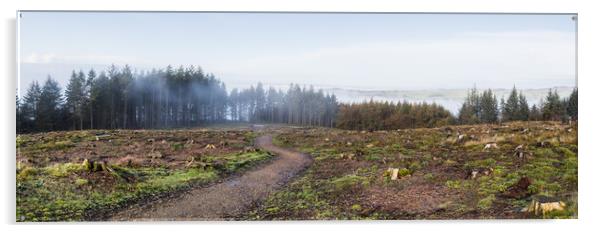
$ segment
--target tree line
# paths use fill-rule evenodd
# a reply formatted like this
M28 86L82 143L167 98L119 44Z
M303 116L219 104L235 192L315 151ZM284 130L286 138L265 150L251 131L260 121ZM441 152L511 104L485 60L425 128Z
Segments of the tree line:
M129 66L120 69L113 65L109 69L98 74L92 69L86 74L82 71L77 72L73 71L64 93L54 79L48 77L42 87L35 81L29 86L17 113L17 124L20 132L91 129L120 129L176 127L184 127L193 126L208 122L219 122L225 120L226 101L227 93L225 89L225 85L211 74L205 74L200 67L191 67L174 69L170 66L163 70L156 70L134 74Z
M545 99L538 105L529 105L525 96L514 87L507 99L497 97L490 89L480 92L475 87L469 91L457 117L440 105L433 103L388 102L368 101L360 103L339 103L335 95L292 83L286 91L270 87L266 89L261 83L242 90L235 88L228 93L225 84L210 73L205 73L200 67L174 68L169 66L164 69L135 72L128 66L120 68L113 65L99 73L92 69L86 73L73 71L64 92L56 81L49 76L42 85L36 81L31 83L22 99L16 97L17 133L64 130L101 129L142 129L192 127L224 122L280 123L300 125L332 127L356 130L377 130L432 127L454 124L492 123L509 121L577 119L577 91L576 87L568 98L560 98L557 92L550 89Z
M99 74L93 69L86 73L73 71L64 92L56 81L49 76L41 86L36 80L30 84L21 101L17 95L17 133L44 131L94 129L138 129L191 127L230 121L282 123L333 127L338 105L336 97L319 90L291 85L287 93L271 88L265 90L262 84L239 91L235 88L228 94L224 83L211 74L207 74L199 67L180 67L175 69L170 66L164 69L135 73L127 65L120 69L113 65Z
M578 114L578 93L576 87L569 97L561 99L556 90L550 89L547 95L539 105L529 105L527 99L524 94L513 87L507 99L497 97L490 88L479 93L476 88L470 89L457 117L438 104L399 102L379 102L373 101L349 104L339 104L339 110L336 120L336 127L344 129L361 130L384 130L429 127L438 127L446 125L461 124L498 123L512 121L560 121L577 120Z
M340 104L339 112L337 119L336 127L344 129L361 130L376 130L399 129L411 128L436 127L452 124L454 123L454 117L450 112L440 105L433 103L430 104L425 102L419 103L412 103L405 101L396 103L387 101L383 102L374 101L370 100L369 102L346 104Z
M231 119L235 121L258 122L281 123L301 125L333 127L338 109L338 103L335 94L326 94L321 90L314 90L313 85L308 88L291 84L287 92L270 87L267 91L260 82L255 86L241 90L233 89L229 96L229 104L231 112Z
M578 91L575 87L569 97L561 99L556 90L550 89L545 97L538 106L537 104L530 105L523 93L518 91L514 86L507 99L502 98L499 102L491 89L486 90L480 93L474 88L469 91L465 100L459 112L457 122L461 124L495 123L499 122L516 121L539 121L543 120L550 121L558 121L577 120L578 116Z

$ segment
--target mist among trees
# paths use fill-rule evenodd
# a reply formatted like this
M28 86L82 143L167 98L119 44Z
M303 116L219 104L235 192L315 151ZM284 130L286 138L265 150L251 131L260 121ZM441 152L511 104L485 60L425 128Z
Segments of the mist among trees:
M37 82L31 83L22 100L17 99L17 132L94 129L136 129L192 127L234 121L278 123L333 127L338 105L335 95L324 94L321 90L316 91L311 87L307 88L294 85L286 92L272 88L266 90L261 83L244 90L234 89L228 94L225 84L210 73L206 73L199 67L180 67L175 69L170 66L164 69L135 73L127 65L120 69L113 65L106 71L98 73L93 69L86 73L73 71L64 93L56 81L49 76L41 87Z
M475 87L469 91L457 117L440 105L434 103L386 102L371 101L348 104L338 102L336 96L313 88L291 84L286 91L270 87L266 89L262 83L243 89L233 89L228 93L226 84L210 73L206 73L199 67L167 67L163 69L140 72L135 72L128 66L120 68L113 65L98 74L95 70L72 72L64 92L55 80L48 76L43 83L33 82L29 85L24 96L16 98L17 133L64 130L105 129L146 129L195 127L218 123L232 122L281 123L298 125L332 127L356 130L379 130L430 127L438 127L451 124L472 124L535 120L560 120L577 119L577 89L567 98L561 99L556 91L551 89L540 105L529 105L525 96L514 87L506 99L495 96L492 90L478 91Z

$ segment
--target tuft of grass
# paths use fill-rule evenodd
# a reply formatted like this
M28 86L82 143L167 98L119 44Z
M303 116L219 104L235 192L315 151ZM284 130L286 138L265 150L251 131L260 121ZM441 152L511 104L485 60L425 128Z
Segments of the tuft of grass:
M507 174L507 169L502 166L497 166L493 168L493 173L489 176L482 176L477 179L478 185L478 193L483 196L491 195L505 191L509 187L515 183L520 177L516 174Z
M428 173L424 175L424 179L430 181L434 181L435 179L435 177L433 173Z
M368 185L369 180L365 177L354 175L348 175L342 177L336 178L330 181L332 187L331 191L335 193L339 193L347 189L351 188L355 186L364 185Z
M228 172L233 172L239 169L249 167L257 162L265 160L272 157L271 154L264 151L260 151L258 152L240 153L228 155L224 157L226 161L226 168Z
M33 167L25 166L22 168L21 168L17 175L17 179L20 180L24 180L29 178L39 173L39 169Z
M21 146L25 144L26 141L24 137L25 136L19 135L16 138L16 148L20 148Z
M475 160L467 162L464 166L465 168L472 169L484 169L493 167L497 162L495 159L491 158L486 158L488 159L480 160Z
M445 181L447 182L445 183L448 188L457 189L458 189L462 186L462 182L459 180L447 180L449 181Z
M175 151L179 151L183 149L184 149L184 144L182 143L175 143L171 145L172 150Z
M400 170L399 168L399 173L397 174L401 177L408 176L406 175L411 175L412 173L413 172L409 169L405 168L401 168Z
M44 151L59 150L63 150L72 147L76 146L75 145L73 142L66 140L64 141L53 141L45 143L37 144L33 146L35 150L36 149Z
M137 192L150 194L171 191L185 186L189 183L194 181L199 182L207 182L213 179L217 178L217 173L213 170L208 171L200 169L189 169L185 170L181 170L170 172L169 175L163 176L159 176L153 177L143 182L136 185Z
M43 170L52 176L57 177L63 177L67 176L76 172L82 171L86 169L82 164L70 163L60 163L46 168Z
M81 178L78 178L75 180L75 184L79 186L82 186L88 184L89 181L86 179Z
M496 199L495 195L493 194L491 194L486 197L478 201L477 208L481 210L486 210L490 208L493 204L493 203Z

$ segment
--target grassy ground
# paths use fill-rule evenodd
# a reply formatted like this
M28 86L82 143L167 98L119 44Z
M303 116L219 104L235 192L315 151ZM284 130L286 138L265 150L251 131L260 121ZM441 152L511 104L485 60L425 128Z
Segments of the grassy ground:
M577 127L553 122L516 122L502 125L482 125L390 131L362 132L319 128L280 129L276 144L287 147L293 147L311 154L314 158L314 163L305 174L282 190L270 196L264 204L247 215L247 219L475 219L502 218L577 218ZM525 212L532 200L558 200L567 204L564 210L555 210L544 215ZM399 169L399 179L391 181L389 168ZM527 186L519 186L521 179L528 180Z
M236 130L188 130L156 131L150 130L132 131L128 130L55 132L37 134L21 135L17 136L17 196L16 211L17 221L51 221L98 220L115 209L171 194L190 187L209 183L221 177L251 166L272 157L269 153L252 148L255 133L245 129Z

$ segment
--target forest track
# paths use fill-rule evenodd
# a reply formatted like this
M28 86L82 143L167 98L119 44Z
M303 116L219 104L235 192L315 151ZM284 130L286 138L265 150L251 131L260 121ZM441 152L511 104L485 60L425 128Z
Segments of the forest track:
M108 220L113 221L172 221L227 220L234 219L248 211L254 206L264 200L268 195L288 182L311 164L312 160L309 155L272 145L272 136L266 135L257 138L255 142L256 146L265 150L272 152L277 155L270 163L232 178L227 179L222 182L206 187L201 187L191 190L176 198L158 201L141 206L134 206L116 213Z

